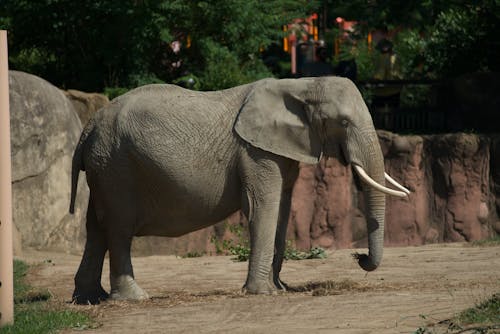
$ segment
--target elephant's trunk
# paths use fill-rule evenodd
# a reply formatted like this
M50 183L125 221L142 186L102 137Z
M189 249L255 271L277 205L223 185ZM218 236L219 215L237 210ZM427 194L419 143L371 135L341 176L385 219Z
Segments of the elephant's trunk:
M358 140L348 143L346 148L351 159L349 159L352 165L354 170L366 184L362 187L364 191L369 252L368 255L364 254L359 254L355 255L361 268L367 271L375 270L381 262L383 253L385 214L385 196L391 189L385 188L385 177L384 160L378 139L375 131L365 132L361 133L357 133L352 137Z
M384 235L385 213L385 194L372 188L374 187L365 186L366 217L368 236L368 243L369 251L368 255L362 254L357 255L358 263L364 271L372 271L376 269L381 262L383 254Z

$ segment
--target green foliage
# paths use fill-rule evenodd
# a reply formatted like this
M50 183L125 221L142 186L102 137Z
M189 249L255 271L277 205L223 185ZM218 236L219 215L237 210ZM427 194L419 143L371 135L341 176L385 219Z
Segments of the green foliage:
M498 333L495 330L500 328L500 293L496 293L491 297L477 304L473 307L467 309L450 319L438 322L438 326L446 323L447 327L446 331L439 331L439 328L433 328L435 325L419 327L413 334L451 333L486 333ZM419 316L426 321L427 317L424 315Z
M353 21L363 22L362 29L368 29L386 27L390 29L401 27L410 27L420 30L433 24L440 13L450 8L479 7L488 7L494 12L495 6L498 6L498 0L489 0L472 2L468 0L454 0L456 1L440 0L404 1L394 0L376 1L354 0L326 0L322 2L322 6L327 12L331 21L340 16L348 20Z
M205 254L203 252L199 252L195 251L193 252L189 252L187 253L183 256L181 257L186 258L194 258L201 257Z
M357 71L357 79L362 81L371 79L374 75L375 71L375 63L376 63L375 59L376 53L369 49L367 43L361 42L357 44L356 48L353 49L352 54L356 61Z
M220 255L225 254L229 254L234 256L233 261L243 262L248 260L250 256L250 246L247 235L244 231L244 227L241 225L234 225L226 224L224 229L227 229L235 235L235 240L230 240L226 239L220 240L214 235L211 238L211 242L215 245L216 253ZM300 251L292 247L291 241L287 241L284 257L285 260L294 260L317 259L323 259L327 257L325 250L319 247L313 247L307 252Z
M130 83L133 87L137 87L149 84L161 84L165 82L161 80L157 77L157 76L149 72L145 72L143 73L137 73L131 74L129 78L130 82Z
M426 48L426 42L417 30L405 30L397 34L394 44L394 51L398 58L399 68L403 78L410 79L417 79L423 77L424 52Z
M478 304L474 307L468 309L460 313L457 317L460 323L465 324L490 323L500 323L500 293L496 293L490 298Z
M19 260L14 260L13 265L13 274L14 290L14 294L15 298L20 298L25 295L30 289L29 285L25 281L25 277L27 273L28 269L28 265L24 262Z
M50 297L49 291L40 291L34 290L24 281L29 267L22 261L14 260L14 297L15 301L14 310L14 324L0 328L0 334L21 333L52 333L58 330L66 328L84 329L91 327L91 321L88 316L82 313L61 309L47 302Z
M388 0L384 2L355 0L327 0L322 3L322 8L328 15L328 21L332 22L339 16L346 19L359 22L354 33L349 35L360 43L363 42L368 31L375 29L398 31L394 41L394 49L403 79L438 79L457 76L463 73L479 71L500 71L499 57L500 53L500 45L497 41L500 34L500 4L498 0L472 1L463 0L449 1L444 0L406 1ZM358 63L358 71L361 80L364 80L366 71Z
M412 109L417 108L428 106L432 104L431 97L432 86L428 85L408 85L404 86L400 94L400 107L404 108L408 108Z
M242 63L235 52L230 50L225 46L219 44L210 39L206 39L201 42L202 46L201 50L205 57L205 67L203 72L200 77L202 90L218 90L227 88L254 81L263 78L273 76L270 72L259 59L251 57L246 61Z
M435 20L420 31L416 29L404 31L398 34L394 49L399 58L403 75L407 78L436 78L453 77L463 73L479 71L499 71L498 56L500 52L500 45L495 42L500 32L500 13L494 10L495 4L491 1L486 1L476 6L469 5L457 6L450 5L435 15Z
M201 42L202 45L201 50L205 57L205 70L201 75L202 89L216 90L238 85L245 82L245 77L240 69L239 60L236 54L232 52L226 47L218 44L209 39L207 39Z
M0 9L0 27L9 30L9 48L11 68L36 74L61 87L93 91L103 91L105 87L125 87L130 88L149 83L161 82L171 82L190 73L199 78L202 89L217 89L252 81L270 74L262 63L259 50L278 40L282 35L281 27L296 17L304 17L314 4L305 0L294 1L286 0L259 1L255 0L209 0L205 1L167 0L140 1L126 0L118 2L110 0L83 1L51 0L29 1L3 0ZM176 54L169 45L174 41L178 41L184 46Z
M357 75L357 79L362 81L372 79L375 72L376 53L369 49L368 44L366 41L366 36L357 36L358 40L355 42L351 42L347 40L343 42L340 51L338 58L334 60L337 62L342 61L348 61L354 59L356 63Z
M115 98L128 92L130 89L123 87L105 87L104 90L104 95L105 95L111 100Z
M33 2L27 1L3 0L1 16L9 18L9 45L11 68L30 72L41 76L59 86L88 90L101 90L106 86L130 85L130 75L147 72L154 56L154 50L159 43L157 38L165 21L163 17L154 16L158 11L156 0L150 3L127 0L120 2L107 0L87 2L80 2L60 0L44 0ZM36 58L24 56L37 54Z
M334 26L335 18L339 16L360 22L353 36L359 40L354 49L342 48L347 56L356 58L359 80L371 79L374 62L364 40L368 31L382 27L402 29L394 43L404 78L441 78L471 71L499 71L500 45L497 41L500 34L500 16L498 0L487 0L478 2L431 0L405 2L389 0L383 2L354 0L297 1L287 0L260 1L256 0L217 0L195 1L179 0L125 1L100 0L89 2L58 0L25 1L3 0L0 9L0 28L9 30L9 59L11 68L36 74L61 87L103 92L105 87L123 87L130 88L149 83L168 82L181 82L183 77L193 76L198 79L193 89L211 90L224 88L271 76L261 59L260 51L284 37L280 27L298 17L303 17L314 11L328 14L322 22L331 30L322 37L331 44L332 36L340 33ZM176 54L169 45L175 40L183 45Z
M323 259L327 257L327 255L324 249L320 247L315 247L311 248L308 252L300 251L295 248L293 248L291 242L287 240L287 245L285 250L284 259L287 260L294 260L317 259Z
M500 235L497 235L493 237L487 239L474 241L470 243L470 245L475 246L483 247L492 246L496 246L500 245Z
M200 90L201 88L200 79L194 75L190 74L183 76L176 79L171 83L193 90Z
M463 73L475 71L494 70L489 66L497 63L499 58L493 59L490 54L494 39L499 37L491 34L492 31L488 17L482 11L475 7L465 7L463 8L452 8L439 14L439 15L426 40L426 46L424 54L427 70L432 73L432 76L439 77L454 75L459 71Z
M84 329L89 327L89 318L85 314L67 310L54 310L44 302L35 302L34 303L17 305L15 309L15 322L13 326L8 326L0 328L0 334L21 333L52 333L60 329L67 328Z
M296 1L282 0L278 1L236 0L227 1L219 0L197 2L187 2L184 12L191 14L177 21L184 32L189 34L192 42L190 48L185 50L183 57L185 69L199 78L201 82L201 90L213 90L222 89L272 76L262 62L259 51L282 37L281 27L295 17L301 17L309 7L306 1Z
M248 239L247 233L244 232L244 227L241 225L232 225L227 223L224 225L224 229L229 229L230 232L235 236L236 240L226 239L220 240L214 235L212 235L210 240L214 245L216 249L216 254L221 255L228 255L228 254L236 256L232 259L239 262L243 262L248 260L250 255L250 245Z

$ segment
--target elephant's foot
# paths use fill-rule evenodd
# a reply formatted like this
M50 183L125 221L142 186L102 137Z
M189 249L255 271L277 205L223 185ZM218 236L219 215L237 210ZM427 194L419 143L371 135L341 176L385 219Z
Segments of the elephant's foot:
M148 299L149 297L147 293L141 288L139 286L131 276L127 275L122 275L115 278L113 276L111 279L111 291L110 298L114 300L136 300L136 301Z
M258 281L247 281L247 282L243 288L243 292L245 293L252 294L262 294L273 295L277 294L277 289L275 285L269 280L260 280Z
M76 287L73 293L72 301L77 304L91 304L93 305L100 304L100 302L105 300L109 298L109 294L104 290L100 284L97 289L83 289Z

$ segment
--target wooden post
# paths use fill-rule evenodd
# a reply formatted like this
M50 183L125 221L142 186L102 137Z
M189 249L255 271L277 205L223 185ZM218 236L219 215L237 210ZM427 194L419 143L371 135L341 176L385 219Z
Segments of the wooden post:
M14 323L13 304L13 261L12 226L11 167L10 128L9 94L8 54L7 49L7 32L4 30L0 30L0 327Z
M290 42L291 58L291 71L292 75L295 75L297 72L297 54L296 42L297 40L295 31L292 31L291 35L289 37Z

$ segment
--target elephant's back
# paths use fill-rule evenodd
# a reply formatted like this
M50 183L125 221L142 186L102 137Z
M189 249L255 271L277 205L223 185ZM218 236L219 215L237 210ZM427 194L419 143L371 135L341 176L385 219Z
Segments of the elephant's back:
M130 193L136 194L143 217L148 217L143 233L154 230L163 235L177 235L182 231L171 231L169 226L162 225L162 232L158 231L158 224L153 222L182 220L187 217L200 226L223 218L230 213L238 209L240 196L239 181L235 166L239 147L238 139L234 136L232 128L238 108L229 106L224 103L225 99L221 93L206 93L194 92L168 85L155 85L135 90L113 101L96 122L92 142L93 165L100 175L105 175L121 183L126 182Z

